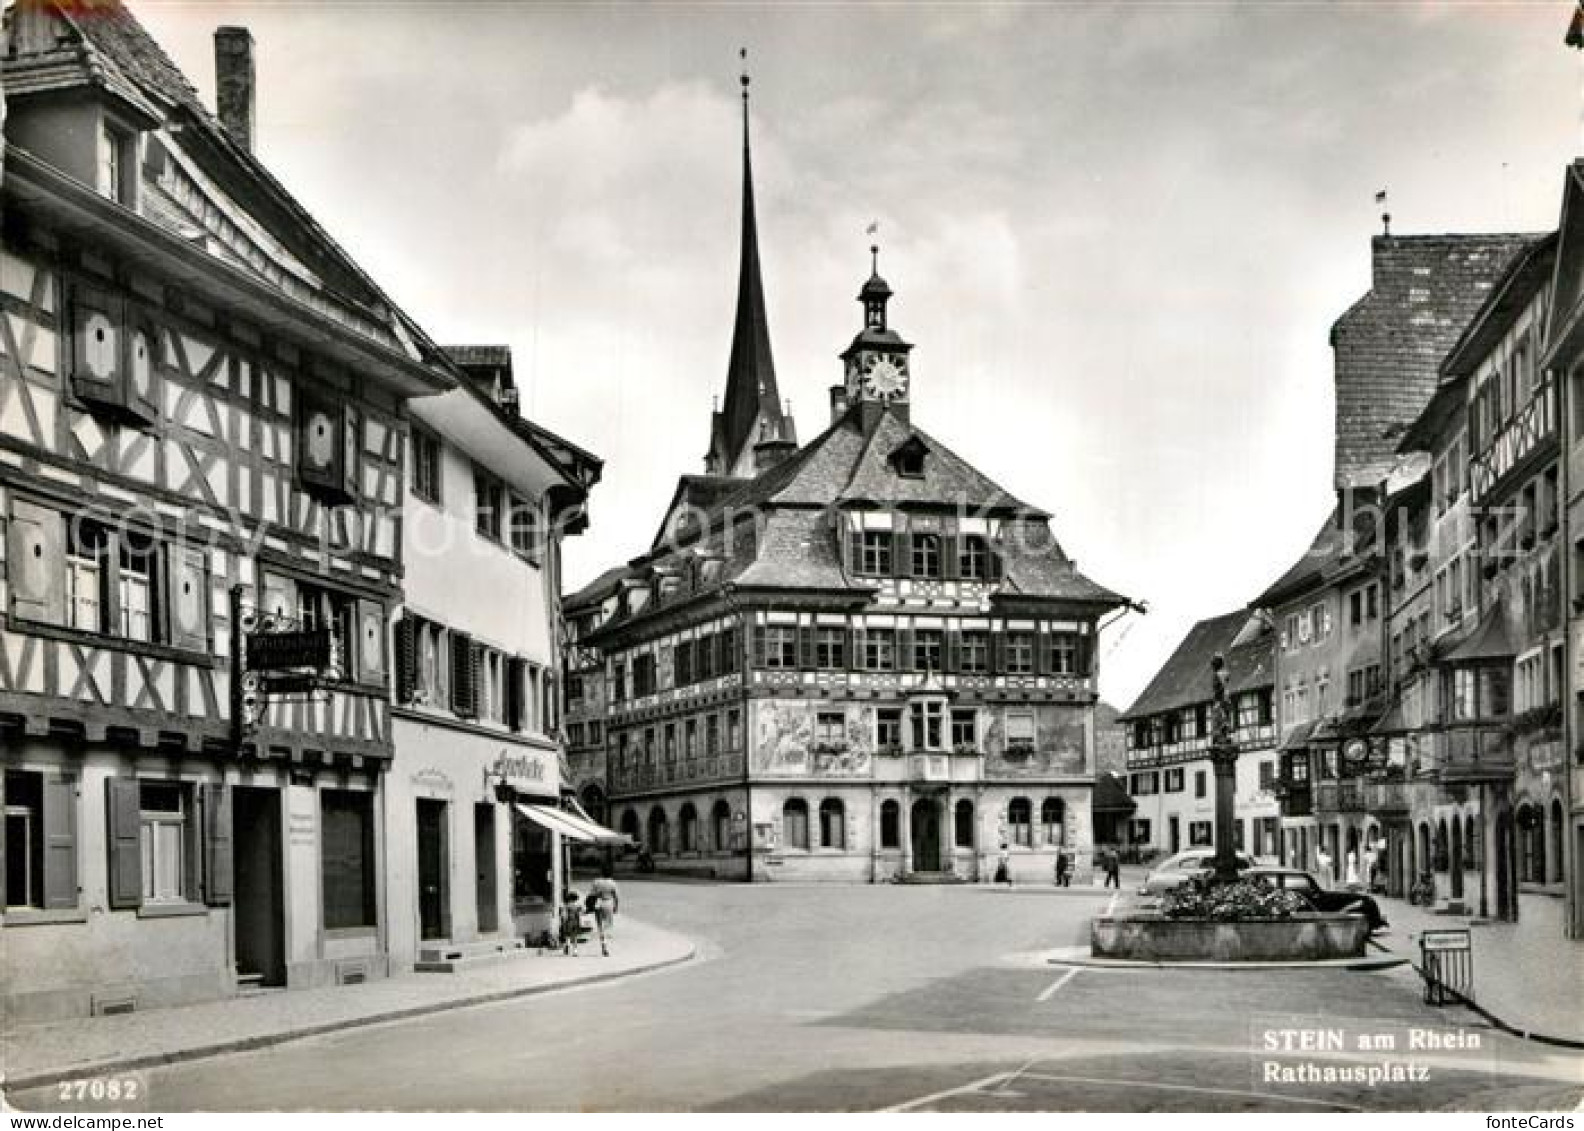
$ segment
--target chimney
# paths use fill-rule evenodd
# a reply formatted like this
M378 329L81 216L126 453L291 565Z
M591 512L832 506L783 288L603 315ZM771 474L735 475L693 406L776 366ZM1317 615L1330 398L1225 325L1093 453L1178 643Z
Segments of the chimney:
M831 414L831 424L836 423L845 415L849 407L845 385L839 384L830 386L829 390Z
M225 26L215 29L216 108L218 116L226 132L237 145L251 153L254 147L255 93L254 39L246 27Z

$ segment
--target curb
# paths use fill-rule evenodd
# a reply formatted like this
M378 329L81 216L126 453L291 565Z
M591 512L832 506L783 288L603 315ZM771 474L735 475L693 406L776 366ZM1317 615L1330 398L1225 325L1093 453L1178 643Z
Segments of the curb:
M1138 960L1110 959L1088 957L1068 958L1051 957L1046 960L1049 965L1079 968L1110 969L1204 970L1265 971L1284 969L1335 969L1365 971L1389 969L1408 964L1408 959L1392 956L1305 961L1248 962L1212 961L1156 962Z
M679 956L615 972L590 974L565 981L503 990L305 1026L155 1054L89 1062L66 1067L37 1071L30 1075L0 1080L0 1094L24 1091L82 1077L153 1068L268 1047L333 1032L364 1027L524 997L618 980L687 963L697 956L697 946L690 942Z
M1584 1050L1584 1038L1561 1037L1539 1033L1519 1027L1499 1017L1473 999L1448 988L1447 993L1460 1004L1482 1017L1494 1027L1520 1039L1567 1049ZM1407 963L1422 979L1424 975L1423 968L1404 957L1401 962Z

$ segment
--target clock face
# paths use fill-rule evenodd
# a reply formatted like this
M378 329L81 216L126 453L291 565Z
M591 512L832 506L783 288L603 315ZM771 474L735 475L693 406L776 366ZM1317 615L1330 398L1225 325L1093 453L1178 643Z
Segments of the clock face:
M867 369L864 379L866 391L872 396L881 399L888 400L905 394L907 387L907 375L892 359L882 357L873 361Z
M328 413L316 412L307 421L305 430L306 456L312 465L318 467L327 467L333 462L336 444L338 440L334 423Z
M1369 754L1369 745L1365 739L1355 738L1345 744L1342 751L1344 759L1351 763L1357 763L1366 760Z

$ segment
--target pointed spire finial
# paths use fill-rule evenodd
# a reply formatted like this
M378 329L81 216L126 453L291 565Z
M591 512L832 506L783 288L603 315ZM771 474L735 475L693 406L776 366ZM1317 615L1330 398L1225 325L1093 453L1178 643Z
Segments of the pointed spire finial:
M1375 201L1383 210L1381 216L1383 227L1383 236L1390 237L1391 214L1387 209L1388 194L1386 189L1381 189L1375 195Z

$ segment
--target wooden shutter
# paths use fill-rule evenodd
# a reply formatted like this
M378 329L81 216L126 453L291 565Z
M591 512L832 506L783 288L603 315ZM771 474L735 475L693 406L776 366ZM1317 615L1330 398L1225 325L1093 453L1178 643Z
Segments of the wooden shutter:
M101 405L120 407L125 403L123 338L125 317L124 304L118 297L99 289L79 284L73 288L71 302L72 350L72 389L80 398Z
M385 630L385 610L381 602L359 598L357 602L357 669L359 681L366 683L383 685L387 674Z
M895 636L895 669L899 671L907 671L914 670L914 633L912 627L904 627L897 630Z
M1074 637L1076 674L1080 677L1089 677L1092 673L1091 666L1093 659L1093 634L1082 634Z
M58 625L65 623L65 529L63 516L59 513L18 498L13 498L8 533L7 562L12 616Z
M849 533L846 540L848 555L847 568L850 573L857 574L862 571L863 558L862 554L863 544L863 532L855 530Z
M897 530L893 535L893 574L900 579L912 576L912 542L910 530Z
M106 780L109 903L112 909L137 908L141 903L141 848L140 785L135 778L111 778Z
M1004 560L999 545L986 541L987 568L987 580L991 582L1000 582L1004 576Z
M123 335L125 342L125 359L123 369L125 376L125 403L129 412L144 424L154 424L160 417L160 399L158 369L158 357L159 341L158 332L145 321L128 318Z
M766 634L766 626L757 624L750 627L745 626L745 631L752 632L753 658L753 665L758 668L764 668L766 664L767 643Z
M506 662L506 723L511 730L520 731L524 729L526 712L524 711L527 667L526 661L518 657L509 657Z
M43 906L47 909L76 909L79 905L76 834L77 791L75 779L68 776L46 775L42 784L42 819L45 850L43 864Z
M398 703L410 703L413 698L417 682L418 647L417 632L418 620L410 615L404 615L394 626L395 695ZM436 689L428 689L433 693Z
M450 637L452 678L451 685L451 696L452 708L459 715L472 718L476 713L477 703L477 647L468 635L452 632Z
M1053 639L1046 626L1041 625L1033 636L1034 656L1034 672L1039 675L1049 675L1053 672L1052 655Z
M955 673L961 670L961 653L962 637L960 631L953 629L945 633L943 649L943 670L948 673Z
M1004 632L991 631L989 635L989 656L990 674L1005 674L1005 659Z
M174 647L207 653L210 649L209 583L206 554L203 549L172 545L167 549L165 568L167 585L168 639Z
M202 806L204 838L204 901L211 906L229 906L233 901L234 885L232 800L229 788L225 784L205 784L202 789Z
M336 505L348 501L346 455L348 444L347 432L351 425L343 405L320 394L304 383L296 386L296 419L294 456L299 487L329 505Z
M959 540L957 536L952 534L943 534L939 540L941 560L941 576L948 580L955 580L960 578Z

